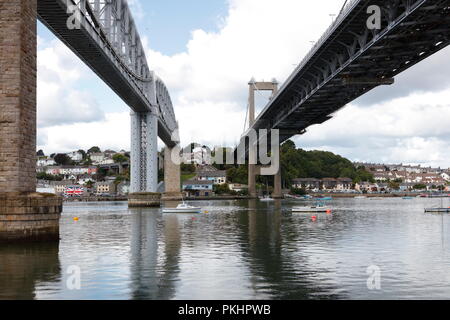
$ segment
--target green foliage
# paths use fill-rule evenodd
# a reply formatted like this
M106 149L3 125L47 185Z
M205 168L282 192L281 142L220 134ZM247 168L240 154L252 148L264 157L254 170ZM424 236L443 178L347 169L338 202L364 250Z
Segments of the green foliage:
M391 181L390 183L389 181L389 187L394 190L399 190L400 188L400 183L399 183L395 181Z
M182 183L189 180L193 179L196 175L195 173L182 173L181 176L181 181Z
M221 185L214 185L213 189L215 193L220 195L221 194L230 194L231 192L231 191L228 184L225 184Z
M417 184L413 186L413 189L416 190L423 190L427 188L426 185L422 184Z
M350 178L355 182L367 181L374 182L373 175L368 172L363 168L356 168L351 161L333 153L321 151L307 151L300 149L296 149L295 143L288 139L281 147L280 153L282 172L283 178L286 184L291 185L294 178L318 178L316 179L346 177Z
M101 150L98 146L94 146L90 148L87 152L89 154L96 153L100 153L101 151Z
M182 163L181 166L181 171L185 173L194 173L196 172L196 168L194 164L188 164Z
M307 192L305 188L291 188L291 194L298 195L303 196L301 195L306 195L307 193Z
M45 155L43 151L44 150L40 150L37 152L37 156L40 157L44 157Z
M116 154L114 154L112 158L115 163L120 163L120 164L128 161L129 160L125 155L118 153Z
M87 157L87 154L84 150L81 149L77 151L82 154L82 160L85 161L86 161Z
M54 157L54 161L59 165L70 165L72 164L72 160L70 158L67 154L56 154Z
M241 166L233 167L227 169L227 179L230 183L247 184L248 184L248 166L246 165L239 165Z
M37 179L39 180L56 181L61 181L64 179L60 176L57 176L48 174L44 172L40 172L42 173L37 173Z

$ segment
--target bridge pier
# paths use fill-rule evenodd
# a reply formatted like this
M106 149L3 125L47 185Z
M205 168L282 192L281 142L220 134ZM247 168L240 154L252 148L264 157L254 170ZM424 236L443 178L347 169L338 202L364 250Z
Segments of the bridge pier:
M172 153L181 151L178 145L172 148L166 146L164 156L164 170L165 192L163 195L163 200L182 200L181 185L181 170L180 165L174 162L172 158Z
M256 82L253 78L249 83L249 127L252 127L255 122L256 117L255 112L256 108L255 103L255 91L272 91L272 98L278 91L278 83L275 79L271 82ZM261 174L261 170L262 166L254 164L258 158L257 151L253 148L249 148L249 158L250 162L248 166L248 184L249 196L253 198L257 198L256 181L256 177ZM272 198L279 199L283 197L282 192L281 166L278 166L278 172L274 176L274 190L272 194ZM277 159L279 165L280 163L280 159Z
M160 195L157 191L158 183L158 151L157 147L158 119L155 112L139 113L131 112L131 182L129 200L129 207L147 207L160 206Z
M36 53L37 40L36 34L37 0L9 0L0 4L0 242L10 242L34 240L59 240L59 221L62 210L62 199L53 195L36 193Z

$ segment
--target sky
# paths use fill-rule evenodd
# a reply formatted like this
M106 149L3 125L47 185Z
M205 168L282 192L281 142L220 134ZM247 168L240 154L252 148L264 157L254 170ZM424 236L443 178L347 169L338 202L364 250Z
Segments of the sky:
M311 2L289 0L128 0L144 46L150 67L164 81L170 92L180 127L180 134L183 145L193 142L214 146L235 146L244 129L248 95L248 83L251 78L261 81L275 78L282 84L311 47L311 41L317 40L331 23L331 14L338 13L344 1L326 0ZM306 134L293 139L298 147L308 150L324 150L334 152L354 161L415 164L448 168L450 164L450 75L449 47L398 76L394 85L378 88L356 100L334 115L333 119L321 125L310 127ZM84 149L97 145L103 149L128 150L130 145L130 123L128 106L119 98L86 66L42 25L38 23L38 148L44 150L46 154ZM257 112L267 103L267 95L257 95Z

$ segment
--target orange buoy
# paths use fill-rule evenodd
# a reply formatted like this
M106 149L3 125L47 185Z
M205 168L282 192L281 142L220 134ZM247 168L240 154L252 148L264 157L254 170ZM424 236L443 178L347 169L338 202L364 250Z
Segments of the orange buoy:
M74 217L73 220L75 221L79 221L79 217Z
M311 218L314 223L317 219L317 216L312 216Z
M326 212L327 214L331 214L332 212L332 210L327 210Z

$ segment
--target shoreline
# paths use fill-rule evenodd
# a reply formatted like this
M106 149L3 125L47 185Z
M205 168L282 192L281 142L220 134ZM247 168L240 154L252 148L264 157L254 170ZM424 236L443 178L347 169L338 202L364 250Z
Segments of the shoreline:
M347 198L352 198L359 197L363 196L369 198L390 198L413 197L415 198L420 194L414 193L382 194L360 194L323 193L319 194L308 194L314 197L318 197ZM69 203L74 202L121 202L128 201L128 196L97 197L93 196L94 197L86 197L66 198L62 201ZM248 196L227 196L222 196L194 197L189 197L183 198L187 201L197 201L240 200L248 200L255 199ZM446 198L450 195L441 195L443 196L423 197L424 198ZM281 200L290 198L286 197ZM308 199L313 201L314 199Z

